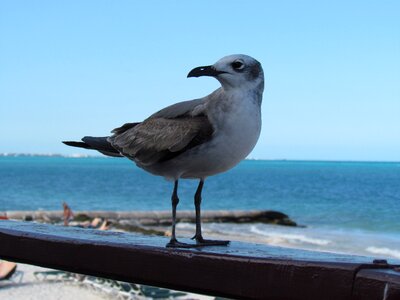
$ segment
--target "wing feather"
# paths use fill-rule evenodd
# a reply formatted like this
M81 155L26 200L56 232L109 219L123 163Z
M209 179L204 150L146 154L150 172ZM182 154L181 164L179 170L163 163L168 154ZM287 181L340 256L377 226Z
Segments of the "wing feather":
M152 117L118 134L118 132L109 139L113 147L117 148L122 154L135 160L142 164L147 165L173 158L185 151L198 145L203 143L211 138L213 131L212 126L205 115L193 117L183 117L171 119L160 117Z

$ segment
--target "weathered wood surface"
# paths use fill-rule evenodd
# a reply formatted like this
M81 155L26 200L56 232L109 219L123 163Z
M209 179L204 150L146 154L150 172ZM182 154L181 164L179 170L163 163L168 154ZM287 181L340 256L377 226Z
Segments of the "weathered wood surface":
M382 287L388 283L380 277L378 285L373 279L364 280L367 271L389 271L393 273L390 284L399 284L399 272L395 271L394 266L384 263L373 263L372 258L306 251L254 244L234 242L228 247L216 247L199 248L190 250L164 248L168 238L154 237L128 233L83 229L26 222L8 221L0 221L0 258L79 273L114 279L212 295L241 299L291 299L295 300L332 299L362 299L367 300L384 299ZM392 288L391 293L396 293Z
M355 281L354 292L354 298L358 300L368 299L379 300L400 300L400 268L396 268L392 269L368 269L360 270L357 274Z

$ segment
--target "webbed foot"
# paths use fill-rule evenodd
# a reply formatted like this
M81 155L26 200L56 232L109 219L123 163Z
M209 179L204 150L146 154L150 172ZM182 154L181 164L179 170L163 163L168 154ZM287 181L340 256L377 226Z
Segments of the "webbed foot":
M206 246L225 246L229 245L230 241L224 240L209 240L205 239L200 235L196 235L191 239L195 239L196 241L196 245L201 247Z
M171 248L191 248L198 247L198 245L196 244L191 244L180 242L176 239L172 239L167 243L166 247Z

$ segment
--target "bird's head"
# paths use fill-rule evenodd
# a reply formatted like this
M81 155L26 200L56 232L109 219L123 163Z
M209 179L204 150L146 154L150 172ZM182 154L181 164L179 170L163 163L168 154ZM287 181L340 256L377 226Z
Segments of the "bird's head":
M263 89L264 79L263 70L260 63L252 57L241 54L237 54L235 55L231 55L224 57L212 65L208 66L197 67L190 71L187 77L193 77L208 76L215 77L221 84L223 88L227 90L232 88L251 89L259 88Z

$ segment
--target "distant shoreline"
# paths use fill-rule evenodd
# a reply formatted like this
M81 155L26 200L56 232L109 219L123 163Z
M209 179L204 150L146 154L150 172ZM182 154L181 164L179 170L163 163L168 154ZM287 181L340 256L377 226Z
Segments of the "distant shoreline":
M318 159L275 159L253 158L248 158L244 161L256 161L279 162L295 162L324 163L400 163L400 161L386 160L340 160ZM0 153L0 157L37 157L60 158L96 158L109 159L111 158L101 155L92 155L76 153L77 154L70 154L48 153Z

